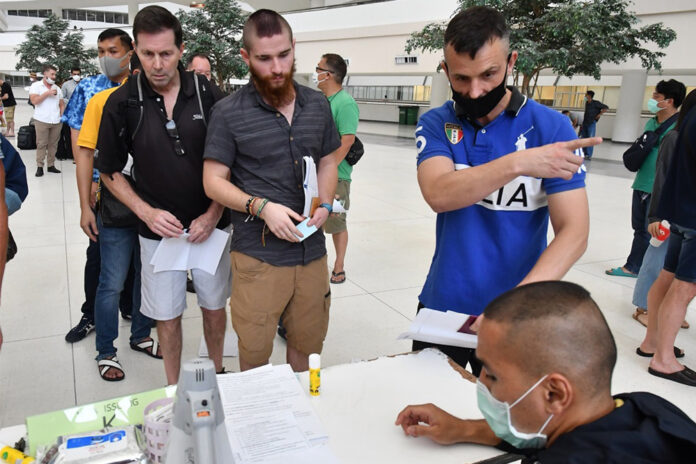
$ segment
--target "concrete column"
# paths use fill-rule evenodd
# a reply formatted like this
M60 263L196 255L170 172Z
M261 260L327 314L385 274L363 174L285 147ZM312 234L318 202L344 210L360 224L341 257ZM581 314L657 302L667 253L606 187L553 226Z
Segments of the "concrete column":
M128 2L128 19L129 25L133 26L134 19L139 10L139 5L137 1L132 1L132 0Z
M432 74L431 92L430 105L430 109L438 107L445 103L450 97L450 84L444 72L442 71Z
M640 117L642 109L643 98L647 80L647 73L643 70L636 70L632 71L627 71L622 74L622 80L618 104L613 126L612 141L617 142L633 142L642 132L643 128L640 122Z

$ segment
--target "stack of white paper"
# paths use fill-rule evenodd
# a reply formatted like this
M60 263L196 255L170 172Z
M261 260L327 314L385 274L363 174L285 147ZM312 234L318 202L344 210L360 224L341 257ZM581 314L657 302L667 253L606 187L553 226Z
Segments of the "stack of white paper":
M469 348L476 348L477 344L477 336L470 334L459 332L460 329L471 315L450 311L444 312L426 308L422 308L412 322L408 331L398 336L398 339L410 339L437 344Z
M225 424L236 464L259 463L306 464L307 460L329 464L339 462L328 448L328 436L310 402L308 395L303 390L290 366L286 364L281 366L266 366L236 374L230 374L217 376L225 417Z

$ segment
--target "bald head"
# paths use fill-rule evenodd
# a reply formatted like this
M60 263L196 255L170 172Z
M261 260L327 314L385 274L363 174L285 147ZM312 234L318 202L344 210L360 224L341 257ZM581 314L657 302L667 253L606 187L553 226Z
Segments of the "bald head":
M533 379L555 372L565 375L579 391L592 396L610 391L611 378L617 356L615 342L605 319L597 305L588 292L580 286L569 282L550 281L528 284L508 291L489 304L484 311L486 322L494 322L502 328L506 356Z

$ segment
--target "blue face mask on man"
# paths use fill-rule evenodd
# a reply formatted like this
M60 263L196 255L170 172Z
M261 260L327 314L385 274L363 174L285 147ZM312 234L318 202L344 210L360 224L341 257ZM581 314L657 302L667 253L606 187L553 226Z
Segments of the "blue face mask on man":
M478 406L486 421L496 436L515 447L519 449L540 449L546 444L548 436L542 433L553 417L553 414L549 416L537 433L526 433L518 431L512 423L511 419L510 410L519 403L545 379L548 375L545 375L515 401L511 404L497 400L483 383L477 380L477 392Z

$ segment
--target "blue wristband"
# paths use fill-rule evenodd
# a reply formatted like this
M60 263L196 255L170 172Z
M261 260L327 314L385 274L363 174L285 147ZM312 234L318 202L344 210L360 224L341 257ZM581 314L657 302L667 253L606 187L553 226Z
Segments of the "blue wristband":
M325 208L330 213L332 213L333 209L331 204L327 203L322 203L318 206Z

